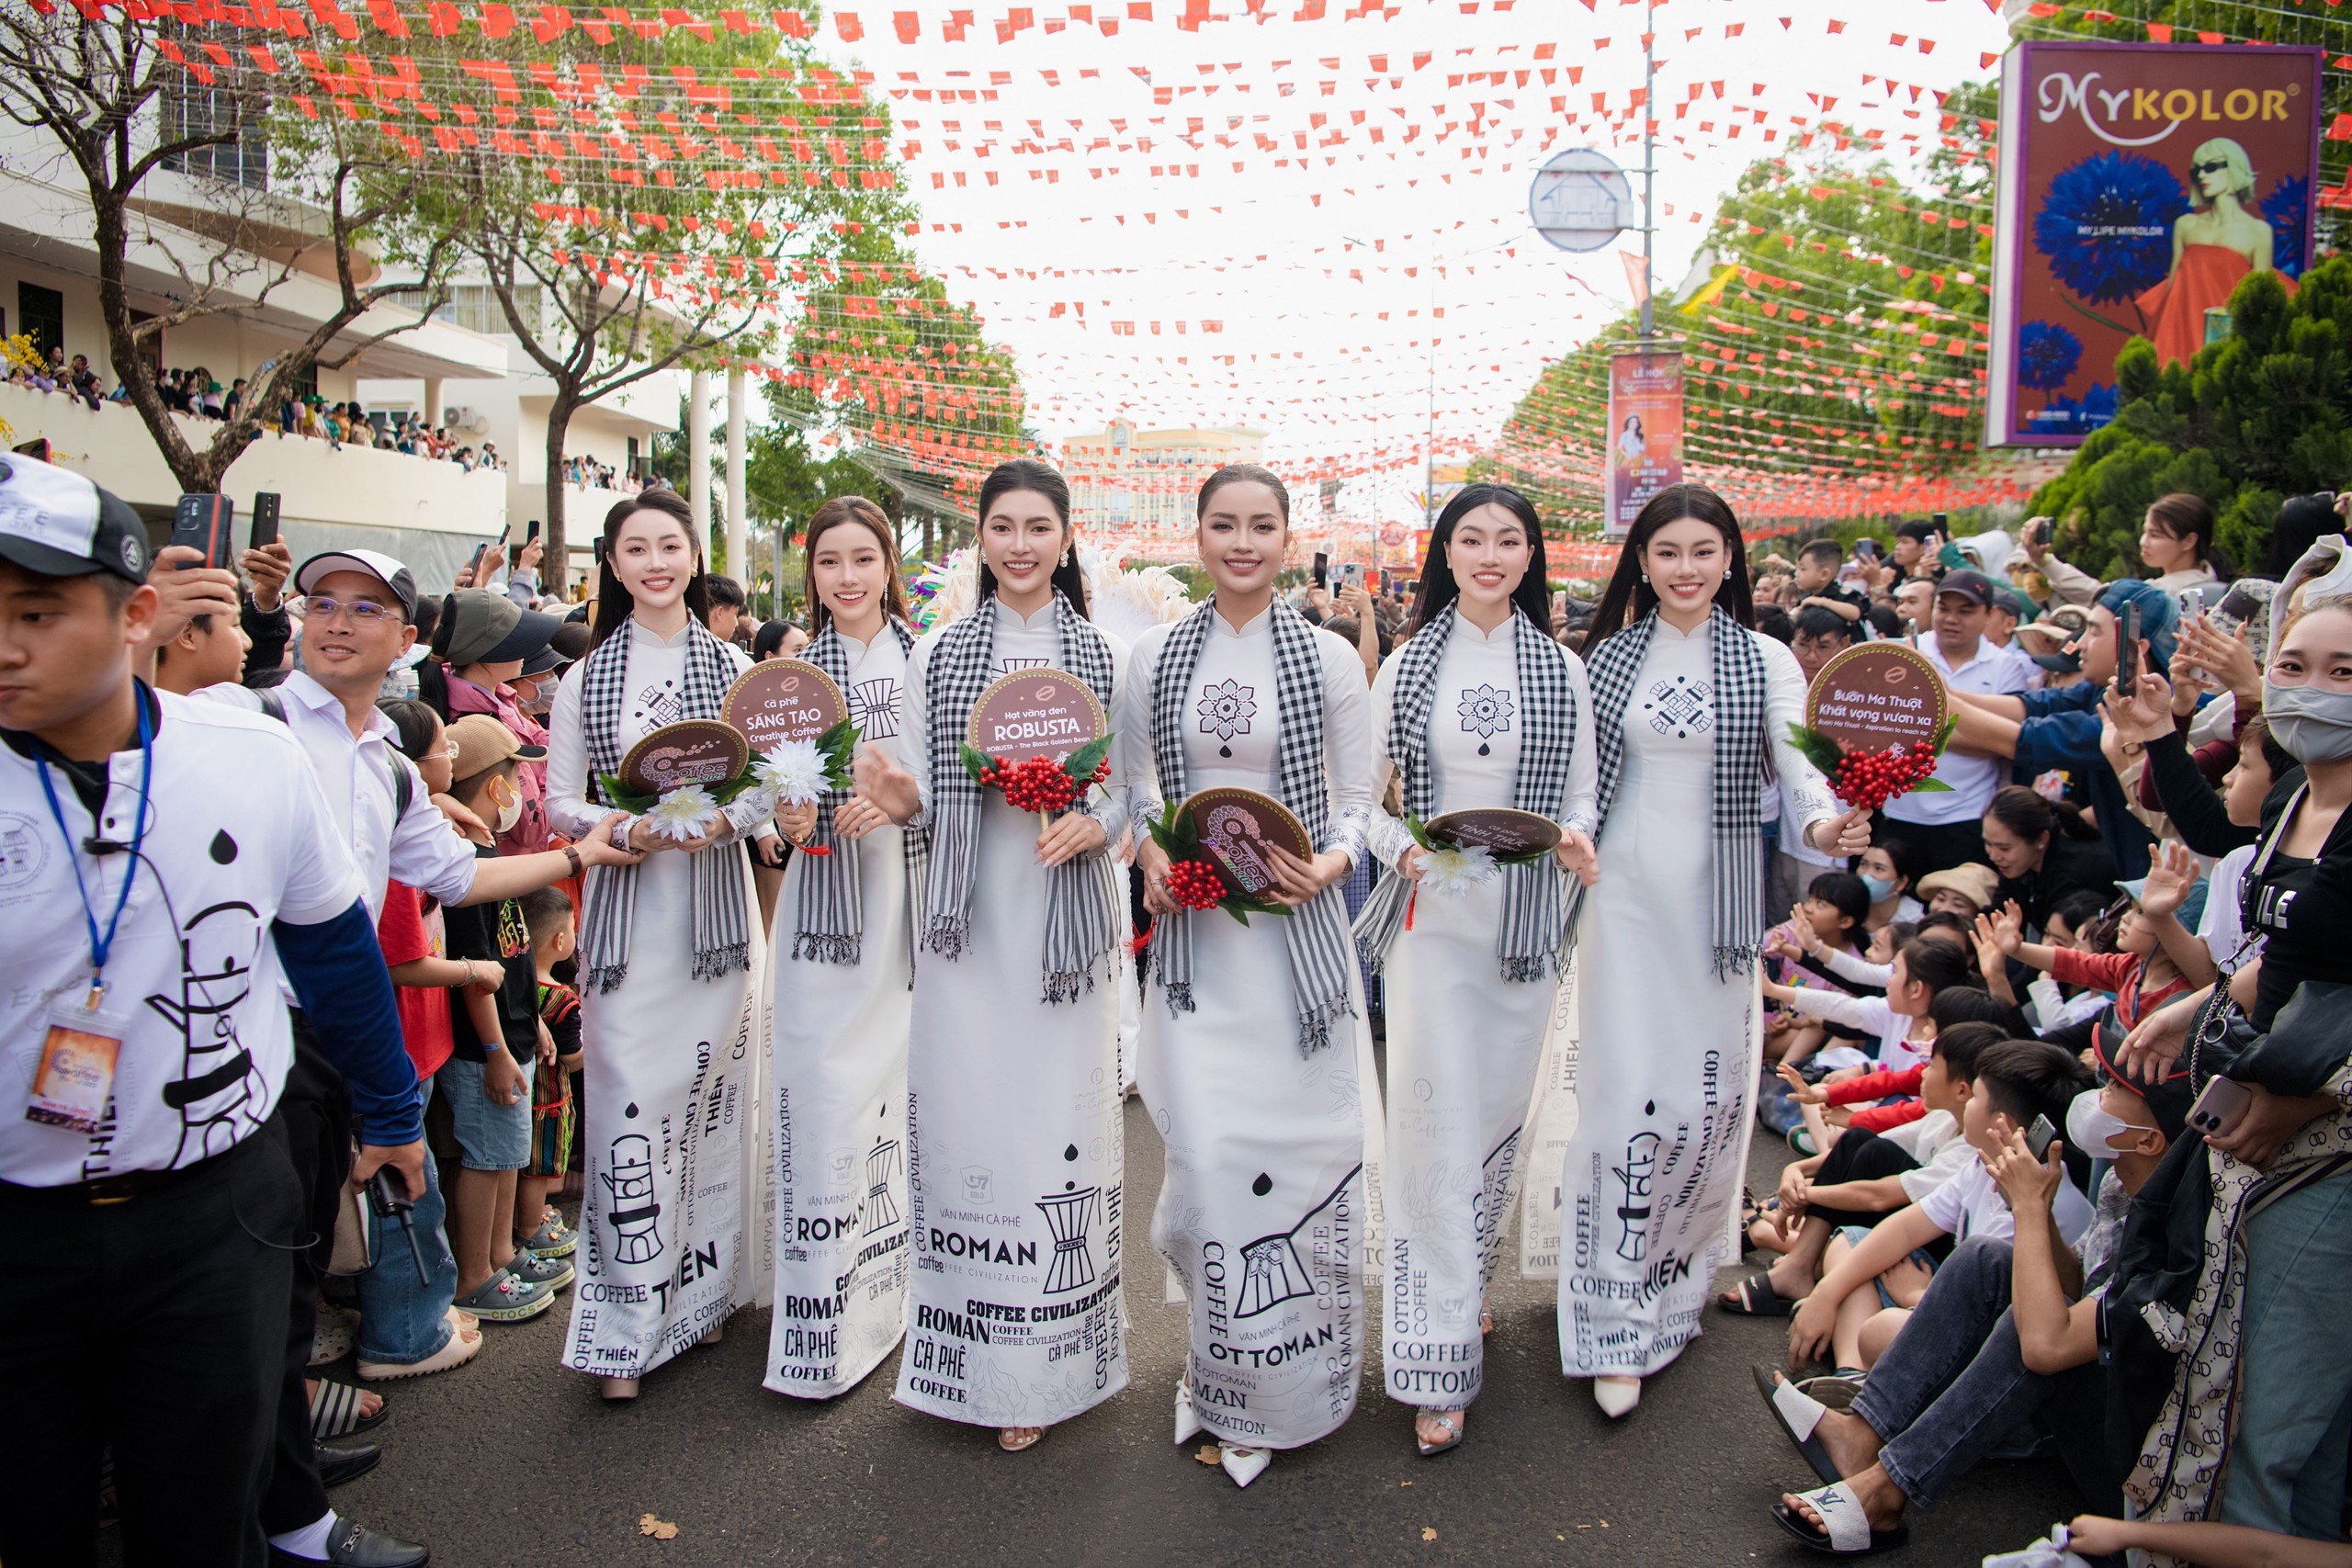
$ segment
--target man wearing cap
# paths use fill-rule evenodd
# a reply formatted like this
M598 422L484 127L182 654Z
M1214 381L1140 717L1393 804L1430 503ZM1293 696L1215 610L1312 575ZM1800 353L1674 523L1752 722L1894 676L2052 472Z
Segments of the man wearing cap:
M1956 746L1947 747L1933 775L1949 787L1944 791L1909 793L1889 802L1882 813L1896 835L1910 843L1925 870L1933 871L1983 859L1981 817L2003 780L1999 763L1990 757L1968 754ZM1916 639L1919 649L1939 671L1948 689L1985 694L2015 694L2028 688L2024 668L1984 636L1994 601L1994 586L1983 573L1963 568L1947 573L1935 589L1930 632Z
M546 730L525 713L508 687L531 660L545 654L553 633L561 624L556 617L519 607L511 598L486 589L463 589L443 599L434 642L448 666L446 715L453 720L473 713L497 718L523 746L545 748ZM507 854L532 854L548 848L549 833L546 811L544 762L519 767L516 781L520 799L512 823L497 829L498 849Z
M587 863L633 863L634 852L614 851L607 833L560 852L478 860L435 807L375 702L386 674L414 641L415 581L405 565L378 552L354 548L312 556L294 572L294 588L306 597L302 667L268 695L229 684L206 688L199 697L274 714L308 755L346 852L357 866L369 921L379 914L388 878L395 877L453 908L505 899L580 873ZM317 1257L298 1258L289 1302L274 1469L262 1516L280 1561L409 1562L424 1561L369 1546L345 1551L317 1474L303 1376L314 1337ZM348 1146L345 1087L304 1009L294 1015L296 1058L281 1109L314 1235L331 1235L334 1209L345 1177L340 1152ZM180 608L176 585L159 572L166 624ZM164 624L154 635L175 635L176 626Z
M101 1451L113 1451L128 1562L261 1565L269 1551L259 1521L282 1385L292 1254L312 1228L290 1178L284 1100L294 1052L281 987L337 1008L332 1069L347 1088L358 1175L389 1166L408 1192L423 1187L420 1105L359 873L299 746L284 728L216 704L155 691L133 672L159 614L141 521L130 506L74 473L0 453L0 917L9 924L9 987L0 1008L0 1227L17 1263L0 1299L0 1463L15 1499L0 1515L0 1562L23 1564L93 1561ZM373 1544L353 1526L345 1543Z

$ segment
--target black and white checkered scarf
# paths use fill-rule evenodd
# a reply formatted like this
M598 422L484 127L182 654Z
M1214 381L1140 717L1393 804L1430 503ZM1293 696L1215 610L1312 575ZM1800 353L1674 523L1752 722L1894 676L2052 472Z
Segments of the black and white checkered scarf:
M970 905L983 792L959 760L971 710L990 681L998 606L991 596L940 633L927 669L930 807L930 864L922 945L951 962L961 957L970 942ZM1072 1000L1093 984L1092 967L1117 939L1118 897L1108 853L1097 849L1046 870L1046 931L1043 952L1044 998L1049 1005ZM1108 710L1114 698L1114 664L1109 642L1058 592L1054 602L1058 668L1085 681ZM1082 793L1078 809L1091 812Z
M693 978L716 979L751 967L749 924L741 882L744 863L741 849L731 841L712 845L690 856L694 950ZM616 773L626 750L620 740L620 723L627 696L628 649L636 623L631 620L591 650L583 661L582 678L582 735L589 768L588 798L603 801L602 776ZM580 961L590 989L610 993L626 979L631 945L638 866L605 866L589 883L579 946ZM724 694L736 671L724 644L698 623L691 623L681 694L684 718L720 718Z
M1323 667L1313 627L1278 597L1269 607L1275 660L1278 727L1278 799L1298 818L1311 842L1324 849L1349 838L1345 823L1334 833L1325 754ZM1354 1013L1347 982L1352 964L1342 891L1335 884L1280 922L1287 943L1301 1051L1309 1055L1329 1044L1334 1023ZM1160 651L1153 686L1154 756L1163 797L1180 802L1187 795L1184 746L1193 678L1213 627L1214 597L1173 627ZM1193 919L1226 919L1223 914L1182 912L1156 917L1151 947L1170 1013L1194 1010Z
M1719 979L1752 972L1761 934L1760 797L1766 773L1768 671L1763 653L1747 632L1718 603L1709 619L1715 723L1713 741L1712 835L1714 868L1712 920L1713 965ZM1614 802L1623 769L1625 749L1623 728L1657 620L1656 610L1588 650L1586 663L1594 698L1599 773L1598 811L1604 825ZM1571 897L1581 905L1581 886Z
M1580 716L1566 651L1515 607L1512 636L1523 729L1513 789L1513 807L1558 821L1563 818ZM1434 782L1429 761L1430 720L1438 693L1436 677L1458 613L1450 609L1419 632L1394 655L1396 667L1386 749L1397 770L1406 812L1425 822L1435 809ZM1566 928L1566 874L1549 855L1538 861L1498 868L1503 880L1503 909L1496 944L1501 978L1508 983L1542 981L1555 973ZM1401 931L1411 886L1400 876L1385 876L1356 919L1358 949L1367 965L1378 967Z
M833 813L852 796L852 790L827 790L820 798L818 825L808 847L831 852L808 856L801 870L792 957L854 966L861 960L863 924L860 840L835 838L832 828ZM850 649L831 622L801 656L822 670L845 692L849 685ZM924 837L920 829L907 829L902 840L910 874L910 892L922 860ZM912 649L913 632L898 620L886 620L883 635L895 637L903 652Z

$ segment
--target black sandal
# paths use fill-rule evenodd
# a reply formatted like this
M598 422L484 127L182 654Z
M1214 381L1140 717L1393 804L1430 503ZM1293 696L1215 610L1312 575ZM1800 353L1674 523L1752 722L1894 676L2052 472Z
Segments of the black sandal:
M1793 1314L1802 1299L1784 1297L1771 1285L1770 1269L1759 1269L1747 1276L1730 1291L1718 1295L1717 1303L1723 1309L1735 1314L1760 1317L1786 1317Z

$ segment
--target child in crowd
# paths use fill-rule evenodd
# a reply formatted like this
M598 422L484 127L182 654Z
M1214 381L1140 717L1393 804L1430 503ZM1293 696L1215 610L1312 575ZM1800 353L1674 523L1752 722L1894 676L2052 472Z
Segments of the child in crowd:
M1928 914L1949 914L1972 923L1983 910L1990 908L1996 901L1999 877L1990 867L1973 863L1964 863L1929 874L1920 880L1917 888Z
M2161 846L2147 878L2120 886L2133 901L2116 922L2115 952L2098 953L2023 941L2023 912L2013 899L1998 911L1977 917L1978 939L2032 969L2046 971L2057 982L2114 996L2118 1038L2176 996L2213 980L2219 971L2202 942L2178 921L2177 911L2198 878L2194 859L2184 844L2171 840Z
M578 1237L548 1197L567 1173L575 1132L575 1113L570 1080L582 1066L582 1037L579 997L553 971L574 953L576 917L571 899L560 886L536 890L521 901L535 967L538 1017L554 1046L553 1067L542 1061L534 1095L530 1164L518 1180L514 1223L517 1247L543 1258L563 1258L574 1252Z
M1987 1167L2004 1149L1998 1117L2027 1130L2044 1121L2053 1130L2064 1125L2074 1098L2096 1085L2090 1070L2065 1050L2046 1041L2004 1041L1979 1053L1973 1087L1960 1115L1963 1136L1980 1158L1853 1241L1834 1237L1824 1255L1825 1273L1792 1316L1788 1351L1792 1367L1831 1350L1840 1372L1869 1367L1892 1340L1931 1278L1934 1259L1925 1249L1946 1236L1956 1243L1979 1236L2005 1239L2014 1235L2014 1220ZM2071 1179L2055 1194L2052 1212L2061 1238L2071 1247L2091 1220L2091 1204Z
M1927 1015L1938 991L1968 984L1972 976L1970 960L1951 943L1919 936L1902 945L1890 966L1883 997L1849 996L1811 988L1801 989L1765 980L1762 985L1763 995L1806 1016L1838 1022L1866 1033L1875 1043L1871 1052L1841 1044L1819 1052L1815 1061L1850 1077L1870 1067L1908 1067L1927 1059L1932 1028Z
M1814 877L1787 923L1766 935L1766 958L1781 960L1773 977L1790 986L1823 987L1849 997L1882 990L1883 987L1849 980L1829 966L1831 955L1859 956L1859 942L1865 939L1870 897L1861 879L1849 872L1827 872ZM1768 1021L1765 1046L1767 1058L1793 1064L1805 1060L1831 1036L1859 1043L1867 1037L1845 1025L1829 1024L1782 1012Z
M533 1078L537 1066L554 1054L538 1017L532 945L519 901L504 899L447 912L450 955L479 973L478 980L459 992L452 1014L454 1055L437 1074L438 1092L447 1099L462 1158L451 1214L458 1271L458 1307L489 1322L526 1321L552 1305L555 1292L574 1277L571 1263L516 1249L512 1241L518 1176L531 1154ZM544 757L544 747L523 747L504 726L488 715L467 715L447 727L454 750L452 796L483 822L492 822L519 795L512 777L517 761ZM498 852L485 835L474 842L477 857L492 858Z
M1796 1077L1791 1092L1800 1105L1808 1108L1804 1119L1816 1142L1825 1147L1842 1127L1868 1134L1883 1133L1922 1118L1928 1110L1918 1096L1928 1063L1903 1068L1890 1068L1810 1085ZM1967 985L1939 990L1928 1009L1928 1019L1936 1036L1960 1023L1984 1024L1999 1029L2003 1038L2033 1037L2024 1017L2015 1004Z
M1751 1227L1751 1237L1761 1248L1784 1254L1769 1270L1756 1272L1716 1299L1725 1310L1748 1315L1786 1316L1812 1289L1831 1239L1848 1227L1867 1227L1929 1193L1976 1157L1962 1134L1962 1120L1982 1051L2007 1037L1996 1024L1955 1022L1939 1030L1918 1086L1927 1114L1883 1134L1849 1130L1837 1137L1826 1154L1792 1162L1783 1172L1775 1213L1764 1213Z

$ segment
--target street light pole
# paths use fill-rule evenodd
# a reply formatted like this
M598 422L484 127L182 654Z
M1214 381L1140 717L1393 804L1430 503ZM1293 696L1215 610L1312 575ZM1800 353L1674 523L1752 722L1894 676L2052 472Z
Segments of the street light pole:
M1640 304L1639 331L1645 343L1655 335L1653 263L1654 259L1655 213L1654 200L1656 104L1655 99L1655 0L1646 0L1644 41L1645 86L1642 108L1644 118L1643 297Z

